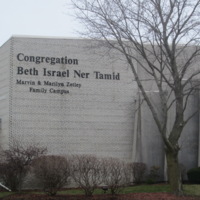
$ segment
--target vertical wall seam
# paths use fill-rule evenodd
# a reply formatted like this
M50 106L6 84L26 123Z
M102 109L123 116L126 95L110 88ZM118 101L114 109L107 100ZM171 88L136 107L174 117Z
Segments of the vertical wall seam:
M13 94L13 63L14 47L14 38L11 38L10 49L10 64L9 68L10 66L9 73L9 128L8 126L9 130L9 147L10 147L13 135L12 122L13 124L12 119L13 121L12 116L12 110Z

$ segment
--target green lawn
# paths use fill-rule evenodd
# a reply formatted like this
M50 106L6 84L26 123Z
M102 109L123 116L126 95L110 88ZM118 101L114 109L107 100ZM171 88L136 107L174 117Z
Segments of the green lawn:
M130 193L140 193L147 192L145 193L164 192L171 192L171 190L169 186L170 185L164 184L159 185L155 184L156 185L140 185L129 187L124 188L123 192L121 192L125 194Z
M128 187L124 188L121 193L125 194L130 193L141 193L146 192L144 193L149 193L154 192L152 193L159 192L171 192L169 185L165 184L155 184L153 185L140 185ZM183 185L184 193L188 195L195 196L200 196L200 185ZM60 194L70 194L75 195L84 194L84 192L82 190L78 189L66 189L68 190L64 190L57 193ZM15 193L9 192L0 192L0 198L7 196ZM102 189L99 189L95 190L94 194L103 194L103 193ZM42 194L42 192L30 192L33 193L38 193ZM106 192L109 193L109 192L110 191Z
M170 186L166 184L156 185L158 184L155 184L151 185L140 185L129 187L124 188L121 193L125 194L130 193L140 193L147 192L145 193L166 192L171 192ZM184 193L188 195L200 196L200 185L183 185ZM75 195L79 194L83 194L85 193L81 190L77 189L70 189L72 190L67 190L59 192L59 194L71 194ZM100 189L96 189L98 190L95 190L94 194L101 194L104 192Z
M14 192L0 192L0 198L2 198L12 194L14 194Z
M124 188L121 192L122 194L133 193L143 193L143 192L147 193L164 192L171 192L170 186L166 184L156 185L158 184L155 184L151 185L140 185L128 187ZM185 194L190 195L200 196L200 185L185 185L183 186L184 192ZM70 190L65 190L58 193L61 194L71 194L75 195L79 194L83 194L85 193L81 190L77 189L72 189ZM101 194L104 192L100 189L96 189L98 190L95 190L94 194ZM106 192L109 193L109 192L110 191Z
M184 192L188 195L200 196L200 184L198 185L183 185Z

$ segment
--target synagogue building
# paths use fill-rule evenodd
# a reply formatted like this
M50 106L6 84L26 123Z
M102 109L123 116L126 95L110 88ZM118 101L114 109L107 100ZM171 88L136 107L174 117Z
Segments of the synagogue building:
M166 169L166 163L163 143L148 107L145 103L141 104L139 90L131 70L122 55L114 50L109 49L103 46L99 46L97 42L89 39L76 39L37 37L31 37L13 36L0 49L0 149L7 149L14 138L28 145L35 143L47 148L49 154L63 155L70 154L92 154L102 157L113 157L133 162L142 162L146 163L148 167L155 166L159 166L164 174ZM189 122L184 129L180 142L181 149L180 154L180 163L184 165L187 169L200 165L199 132L199 114L196 114ZM191 96L186 112L186 115L194 112L199 106L200 100L198 91ZM153 102L159 107L159 94L149 82L148 85L148 93ZM138 68L138 74L142 76L143 71Z

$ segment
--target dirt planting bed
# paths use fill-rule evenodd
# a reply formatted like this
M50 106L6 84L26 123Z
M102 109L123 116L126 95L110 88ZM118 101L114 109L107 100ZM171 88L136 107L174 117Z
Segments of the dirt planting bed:
M57 195L52 197L50 196L38 194L17 194L8 196L0 200L200 200L200 197L196 197L182 196L178 197L172 194L166 193L135 193L133 194L126 194L114 196L105 194L103 195L95 195L92 197L86 197L83 195Z

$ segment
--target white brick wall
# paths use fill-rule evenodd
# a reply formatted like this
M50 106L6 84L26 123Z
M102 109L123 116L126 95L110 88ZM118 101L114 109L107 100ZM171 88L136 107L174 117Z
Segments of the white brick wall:
M32 142L38 142L43 146L47 146L49 153L58 154L74 153L91 154L96 154L100 156L112 156L127 159L131 159L132 155L134 108L133 100L136 93L136 86L133 82L132 73L124 66L125 64L117 54L111 58L105 48L90 48L95 44L90 40L57 39L47 39L13 38L14 42L13 51L13 65L11 69L12 77L11 76L12 88L12 102L11 106L12 114L12 129L10 133L14 138L19 138L27 143ZM37 64L29 62L18 61L16 56L20 53L30 56L59 57L66 56L69 58L75 58L79 60L79 65L67 65L59 64L51 65L47 63L43 63ZM43 76L43 68L61 71L66 70L70 70L70 77L49 77ZM115 72L120 74L120 80L100 80L95 78L94 71L99 71L103 73L108 74ZM30 92L30 87L37 88L52 89L64 89L69 91L69 94L36 93ZM66 82L81 84L81 88L71 87L58 87L44 86L43 82L47 80L51 82L57 82L66 84ZM27 75L17 75L17 68L19 66L27 69L34 68L38 71L39 76ZM89 78L74 78L73 74L74 70L80 70L86 73L90 73ZM16 84L16 80L31 81L35 81L35 86ZM43 85L37 85L39 80Z
M8 147L9 133L9 70L11 53L11 42L10 40L4 44L0 50L0 117L1 121L0 130L0 146L3 150L4 149Z

